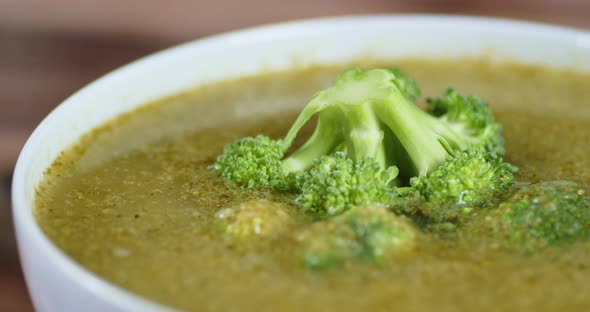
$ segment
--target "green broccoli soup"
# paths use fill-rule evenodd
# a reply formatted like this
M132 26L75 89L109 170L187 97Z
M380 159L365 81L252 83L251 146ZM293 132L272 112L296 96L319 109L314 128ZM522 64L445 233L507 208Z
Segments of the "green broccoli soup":
M474 59L428 61L408 59L376 64L370 62L337 66L321 66L264 74L206 85L153 102L115 119L85 135L76 145L63 152L47 171L36 193L36 218L46 235L70 257L105 280L152 300L182 310L209 311L588 311L590 302L590 74Z

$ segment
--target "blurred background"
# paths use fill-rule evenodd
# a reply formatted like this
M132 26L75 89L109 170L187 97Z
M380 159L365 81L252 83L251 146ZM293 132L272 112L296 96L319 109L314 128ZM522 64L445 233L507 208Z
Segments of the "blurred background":
M96 1L62 0L0 0L0 311L32 311L19 266L10 219L9 196L12 170L20 149L34 128L48 112L70 94L101 75L139 57L172 45L204 36L243 27L288 20L323 16L377 13L438 13L494 16L538 21L590 29L590 0L439 0L308 0L286 1L260 0L179 0L165 1L143 0L108 0Z

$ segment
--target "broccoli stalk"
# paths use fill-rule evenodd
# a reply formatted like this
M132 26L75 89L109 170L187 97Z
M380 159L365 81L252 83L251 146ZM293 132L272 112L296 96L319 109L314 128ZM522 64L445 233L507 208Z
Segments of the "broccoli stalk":
M283 149L289 148L299 131L309 120L314 115L318 114L318 125L309 140L300 148L284 160L283 169L287 172L303 170L312 166L314 161L323 155L328 155L337 150L346 151L348 156L354 160L373 159L384 168L388 165L385 158L385 147L383 143L383 130L377 115L371 103L379 98L378 93L386 94L374 80L379 77L372 77L368 72L352 69L341 74L334 86L316 94L304 109L288 132L283 142Z
M313 161L324 155L328 155L337 150L345 151L352 160L373 159L384 168L393 165L398 166L401 174L408 177L424 176L444 163L453 151L461 151L471 148L503 154L503 141L500 135L501 125L495 122L493 115L485 102L474 96L465 97L450 88L439 100L429 100L430 108L426 111L421 110L406 94L400 82L406 80L398 78L393 70L377 69L364 71L353 68L341 74L334 86L316 94L299 116L282 142L284 152L290 147L299 130L307 123L312 116L317 114L319 121L314 133L304 145L283 161L283 169L287 172L294 172L306 169L313 165ZM386 132L392 135L391 139L386 138Z

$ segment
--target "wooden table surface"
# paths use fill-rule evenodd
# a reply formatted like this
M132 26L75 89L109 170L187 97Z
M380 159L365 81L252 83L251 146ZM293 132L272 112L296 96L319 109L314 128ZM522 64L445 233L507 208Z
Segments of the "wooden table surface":
M9 210L9 187L13 166L19 151L31 131L54 106L82 86L111 70L139 57L180 42L231 29L284 20L333 15L373 13L414 13L421 12L497 16L541 21L590 29L590 0L533 0L511 1L507 0L485 1L453 0L376 0L368 1L346 0L303 0L293 1L249 0L239 2L230 0L206 1L181 0L165 2L105 0L93 3L70 0L39 1L31 0L0 0L0 311L31 311L32 307L27 294L17 258Z

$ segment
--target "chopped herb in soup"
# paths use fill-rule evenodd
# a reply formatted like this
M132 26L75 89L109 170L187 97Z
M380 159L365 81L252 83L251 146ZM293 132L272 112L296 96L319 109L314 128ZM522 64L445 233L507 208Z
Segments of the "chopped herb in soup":
M394 65L317 67L265 74L207 85L150 103L87 134L53 163L37 190L35 216L46 234L68 255L102 278L147 298L179 309L197 311L390 311L521 311L590 310L590 255L590 97L589 74L514 64L494 64L479 60L467 59L454 61L396 60Z

